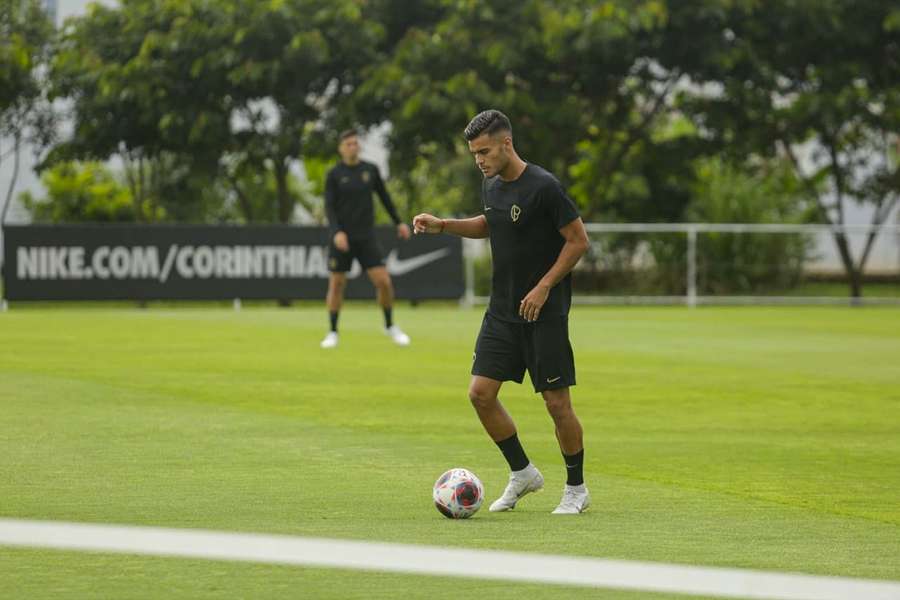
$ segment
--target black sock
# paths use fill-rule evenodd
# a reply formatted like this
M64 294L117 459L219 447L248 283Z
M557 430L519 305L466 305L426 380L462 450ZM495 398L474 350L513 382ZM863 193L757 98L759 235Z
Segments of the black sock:
M337 333L337 329L338 319L339 313L336 311L329 313L330 319L330 323L331 331Z
M515 432L512 436L496 443L502 452L512 471L520 471L529 465L529 460Z
M583 473L584 449L573 455L563 455L567 471L567 485L574 486L584 484Z
M384 313L385 325L386 328L390 328L393 324L392 319L392 307L383 308Z

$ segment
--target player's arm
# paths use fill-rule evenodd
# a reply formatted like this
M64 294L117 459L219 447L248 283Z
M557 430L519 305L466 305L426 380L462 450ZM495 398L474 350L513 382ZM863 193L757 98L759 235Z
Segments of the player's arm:
M409 227L401 221L391 197L383 181L377 168L373 168L373 188L380 200L386 211L396 226L398 236L402 239L408 239L410 235Z
M326 214L329 224L329 230L331 238L334 244L340 251L345 252L349 250L349 243L347 237L339 220L337 207L338 201L338 188L337 183L332 170L326 178L325 191L325 206Z
M422 213L413 218L414 233L447 233L469 238L478 239L487 238L489 234L488 224L485 215L464 219L442 219L426 213Z
M525 297L520 304L519 314L527 321L533 321L537 319L541 309L549 297L550 290L562 280L575 266L580 259L589 249L590 244L584 224L581 218L577 218L558 230L566 241L555 263L538 283Z
M535 321L550 296L550 290L566 276L575 266L591 245L584 227L584 222L579 217L558 231L566 241L555 262L534 288L522 300L519 304L519 316L528 321Z
M586 253L590 246L589 240L582 218L577 218L559 230L565 241L564 245L555 263L537 285L544 287L548 290L558 284L575 266L582 256Z

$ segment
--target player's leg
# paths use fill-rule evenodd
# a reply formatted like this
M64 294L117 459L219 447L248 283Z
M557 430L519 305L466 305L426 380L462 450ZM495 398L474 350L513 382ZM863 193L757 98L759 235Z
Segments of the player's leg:
M383 311L385 327L384 332L398 345L405 346L410 343L410 339L393 321L394 290L391 278L384 264L382 251L374 237L359 243L359 259L369 278L376 289L376 298Z
M553 420L556 434L567 472L567 479L562 499L554 514L578 514L590 506L590 497L583 478L584 451L582 426L572 406L570 386L575 385L574 357L568 337L567 319L563 317L556 319L548 319L526 326L529 352L528 369L536 392L541 392L548 412Z
M377 266L367 270L367 274L376 289L376 299L384 314L384 332L397 344L403 346L409 345L410 339L393 321L393 310L394 291L391 279L387 269L383 266Z
M567 480L562 499L554 514L577 514L587 509L590 504L590 495L584 483L583 473L584 453L582 426L572 406L569 387L546 390L542 392L546 407L554 423L557 437L567 472Z
M367 269L367 274L369 278L376 290L376 301L385 313L385 328L393 326L392 315L392 310L394 298L394 291L391 279L386 267L382 266L378 266Z
M331 272L329 278L328 290L326 298L326 302L328 310L335 318L331 325L332 331L337 331L337 323L336 318L339 313L342 306L343 298L347 280L346 273L342 272Z
M473 376L469 388L469 398L485 430L501 451L510 468L510 479L502 495L489 507L492 512L510 510L526 494L540 490L543 486L543 477L537 468L530 462L518 437L514 422L499 400L498 393L503 381L510 380L521 382L524 375L525 366L520 351L516 324L504 323L486 314L477 340L472 371Z
M502 382L488 377L473 375L468 392L469 398L485 430L494 442L498 444L517 435L515 424L512 419L498 399L498 395ZM503 452L512 470L519 470L528 465L528 459L519 443L517 448L510 448L511 453Z
M342 305L347 278L346 274L350 269L353 258L351 252L342 252L332 245L330 249L329 262L330 274L326 302L327 309L329 313L330 325L329 331L320 344L322 348L334 348L338 343L338 323L339 313Z
M583 430L580 422L572 406L569 387L550 389L541 392L547 409L554 422L557 437L561 451L565 457L573 456L577 454L583 454ZM583 480L579 475L575 479L582 479L576 483L581 484ZM570 473L569 480L573 479Z
M329 278L328 290L326 298L326 303L329 314L330 324L330 329L321 343L321 348L332 348L336 346L338 342L338 322L339 314L342 304L344 292L346 285L346 273L332 272Z
M386 267L382 266L376 266L367 270L367 274L374 287L376 288L376 300L383 310L388 311L392 309L394 298L394 291L391 279ZM386 315L385 325L389 326L393 324L389 317Z

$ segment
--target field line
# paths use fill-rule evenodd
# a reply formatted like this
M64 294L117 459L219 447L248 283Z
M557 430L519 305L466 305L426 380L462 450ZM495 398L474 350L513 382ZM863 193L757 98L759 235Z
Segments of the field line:
M735 569L499 551L232 532L7 519L0 519L0 546L7 546L175 557L377 571L604 588L771 600L900 600L900 582L883 581Z

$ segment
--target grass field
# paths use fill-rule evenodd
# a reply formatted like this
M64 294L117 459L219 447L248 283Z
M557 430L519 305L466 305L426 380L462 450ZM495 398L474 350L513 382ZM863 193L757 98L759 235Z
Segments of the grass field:
M430 505L431 484L448 467L464 466L480 474L490 500L502 490L507 474L501 455L482 431L465 395L472 348L482 312L447 307L398 308L398 321L414 339L411 348L394 348L382 334L376 308L357 304L343 312L341 347L328 353L317 348L327 319L321 307L233 310L191 307L174 309L16 308L0 316L0 517L203 528L489 548L900 580L900 309L722 308L576 308L571 321L579 378L573 399L586 431L586 477L594 499L591 511L577 517L551 517L565 479L549 418L529 386L506 385L501 396L516 420L526 449L547 477L547 492L529 498L510 514L480 513L470 521L447 521ZM0 597L108 598L167 597L432 598L479 594L487 598L667 598L671 596L426 577L159 558L0 548Z

